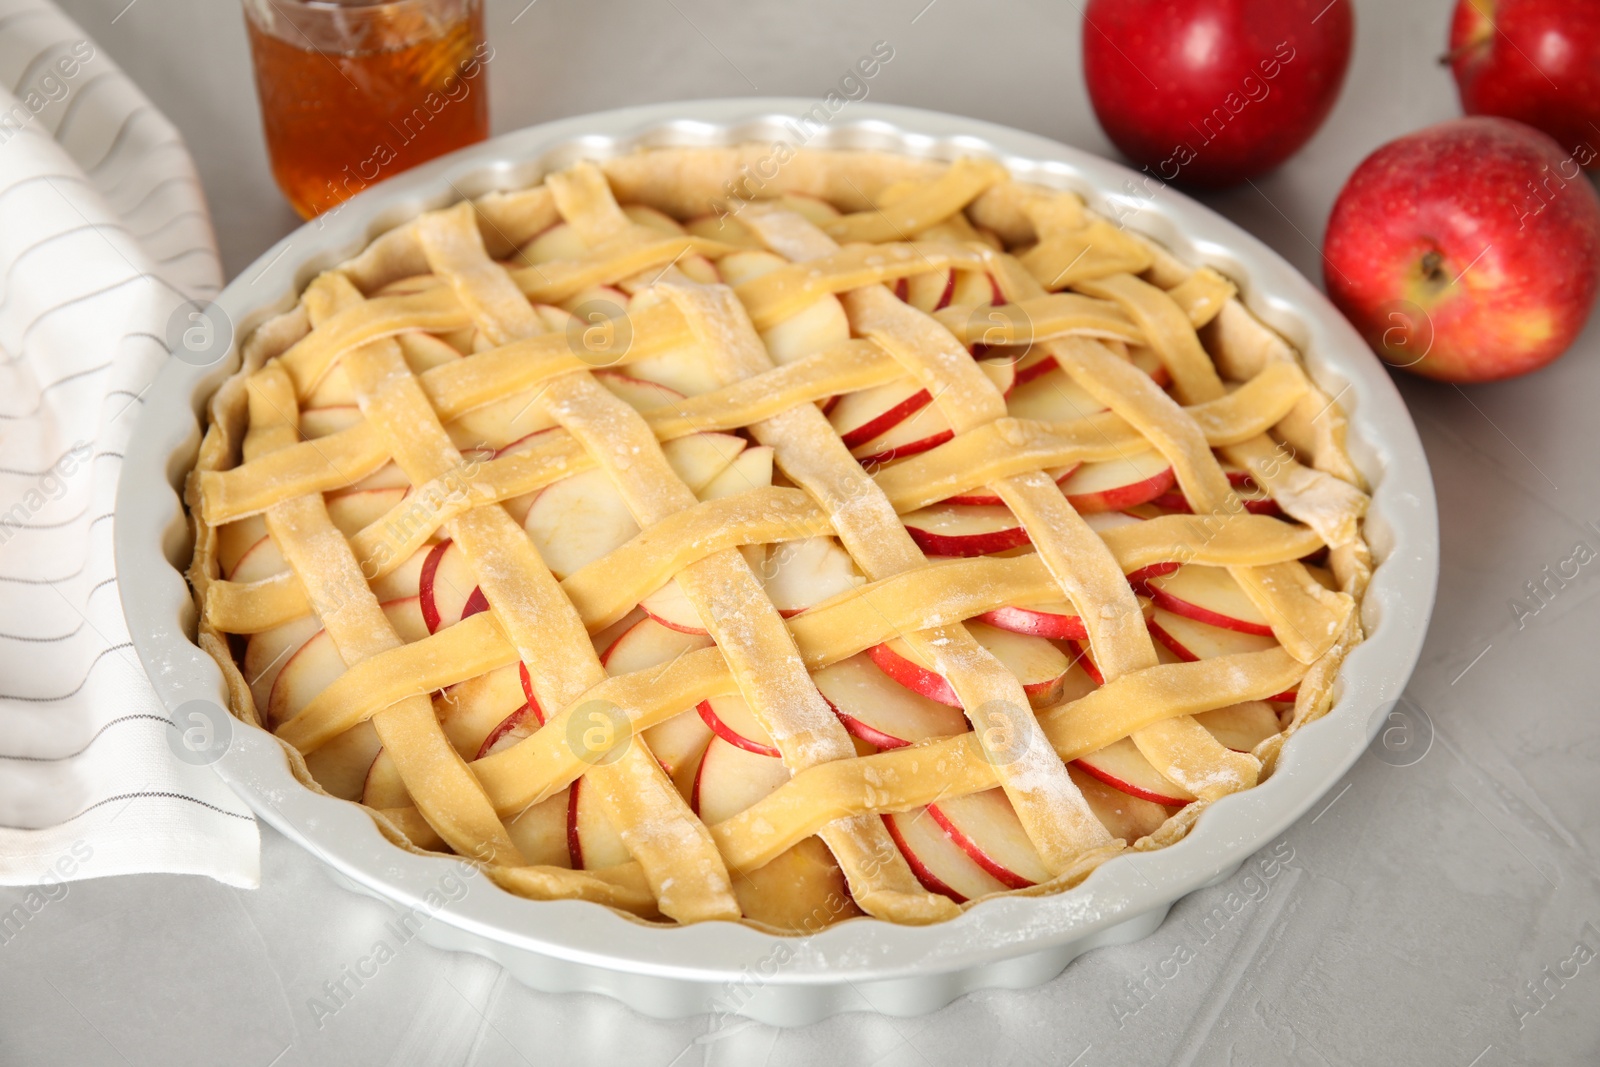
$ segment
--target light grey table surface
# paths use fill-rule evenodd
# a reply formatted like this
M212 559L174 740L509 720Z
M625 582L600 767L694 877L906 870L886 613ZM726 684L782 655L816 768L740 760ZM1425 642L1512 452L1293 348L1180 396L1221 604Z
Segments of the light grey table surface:
M182 876L122 877L78 884L0 949L0 1063L192 1065L633 1063L638 1064L1396 1064L1456 1067L1600 1063L1600 728L1596 728L1597 567L1586 567L1520 628L1510 604L1581 542L1600 549L1600 479L1593 408L1600 395L1600 325L1555 367L1515 382L1471 389L1401 381L1435 471L1444 536L1440 598L1421 663L1408 691L1432 746L1413 764L1377 747L1269 852L1288 860L1266 870L1253 861L1226 883L1188 897L1146 941L1090 953L1035 991L977 993L922 1019L844 1016L801 1030L646 1020L600 997L533 994L488 962L411 942L338 1013L318 1023L307 1002L371 945L387 909L334 887L311 858L263 826L263 888L249 893ZM762 4L687 0L489 0L492 107L496 132L596 109L679 98L759 94L821 95L879 39L895 49L870 98L983 117L1111 155L1089 109L1078 62L1080 10L1076 3L915 0ZM230 277L296 224L266 168L240 10L227 0L58 0L181 128L202 174ZM1340 182L1365 154L1394 135L1457 114L1453 85L1434 59L1443 47L1450 0L1359 2L1355 63L1339 104L1320 134L1279 173L1205 200L1320 280L1319 237ZM0 911L21 894L0 889Z

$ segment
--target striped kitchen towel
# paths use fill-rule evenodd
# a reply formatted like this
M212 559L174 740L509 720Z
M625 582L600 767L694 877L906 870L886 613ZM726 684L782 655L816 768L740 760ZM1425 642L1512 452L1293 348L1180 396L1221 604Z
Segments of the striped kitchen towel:
M167 355L169 323L187 300L210 298L221 286L221 270L199 181L181 137L101 49L47 0L0 0L0 884L32 884L137 872L197 873L249 887L259 879L259 839L252 815L207 766L179 758L184 742L146 679L130 643L112 563L113 502L123 449L138 420L144 390Z

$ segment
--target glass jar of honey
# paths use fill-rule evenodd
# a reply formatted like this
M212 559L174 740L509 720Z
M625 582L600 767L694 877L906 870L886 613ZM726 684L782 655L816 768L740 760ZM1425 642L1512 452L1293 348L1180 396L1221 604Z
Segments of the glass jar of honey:
M267 145L276 183L302 217L312 218L377 182L430 159L484 139L489 134L485 66L494 56L483 35L482 0L243 0Z

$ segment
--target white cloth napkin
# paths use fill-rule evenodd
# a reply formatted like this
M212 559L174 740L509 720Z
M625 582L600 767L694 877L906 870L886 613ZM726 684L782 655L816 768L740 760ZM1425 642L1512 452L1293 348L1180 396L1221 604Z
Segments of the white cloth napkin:
M251 813L207 767L178 760L183 744L140 668L123 618L112 554L113 502L124 444L135 429L145 388L167 355L168 321L184 300L209 298L220 288L220 267L199 181L178 133L97 45L46 0L0 0L0 884L34 884L139 872L197 873L244 887L259 882L259 838Z

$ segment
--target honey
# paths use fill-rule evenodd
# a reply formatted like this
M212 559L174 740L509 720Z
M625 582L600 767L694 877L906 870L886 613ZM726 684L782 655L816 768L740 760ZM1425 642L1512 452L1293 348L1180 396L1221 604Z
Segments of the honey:
M425 5L403 2L365 5L332 3L245 5L267 146L277 184L302 217L309 218L326 211L373 184L433 158L484 139L489 131L484 67L493 52L483 40L481 4L476 1ZM439 19L440 7L453 9L448 20ZM332 26L311 21L331 17ZM301 9L286 16L285 6Z

